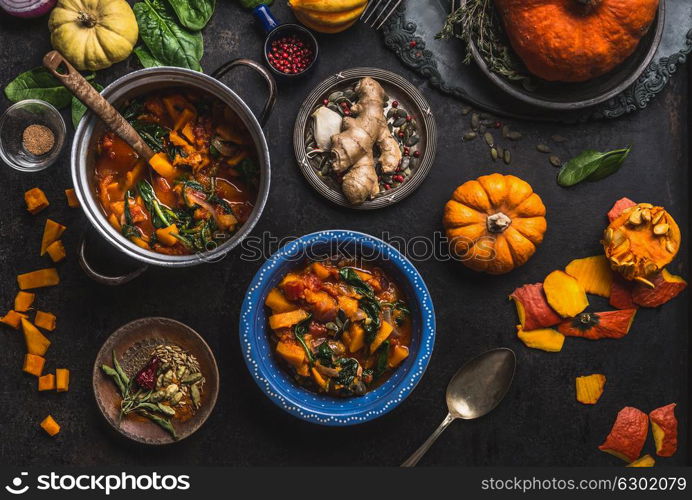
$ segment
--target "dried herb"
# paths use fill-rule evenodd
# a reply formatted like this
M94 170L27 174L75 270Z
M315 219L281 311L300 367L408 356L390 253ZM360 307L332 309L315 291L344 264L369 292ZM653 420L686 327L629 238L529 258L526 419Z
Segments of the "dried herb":
M600 180L618 171L621 166L629 154L631 147L605 152L589 150L584 151L576 157L568 161L563 165L558 174L557 179L558 184L563 187L567 187L575 185L583 181L595 181Z

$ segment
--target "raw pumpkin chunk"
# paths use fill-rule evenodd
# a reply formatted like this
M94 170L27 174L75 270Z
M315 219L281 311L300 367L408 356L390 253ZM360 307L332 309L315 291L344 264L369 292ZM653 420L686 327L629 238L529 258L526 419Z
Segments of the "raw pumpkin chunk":
M321 375L317 369L313 367L311 371L313 378L319 387L323 390L327 390L328 386L328 380L324 380L326 379Z
M35 215L50 205L44 193L41 189L36 187L29 190L25 192L24 197L26 203L27 209L30 213Z
M45 223L42 239L41 246L40 255L43 256L46 252L48 247L54 242L60 239L67 227L51 219L47 219Z
M596 404L603 392L606 381L605 375L599 374L594 374L590 375L576 377L576 400L584 404Z
M304 350L300 345L291 342L281 341L277 343L276 350L277 354L284 358L288 363L296 367L303 365L306 361L306 354Z
M47 391L55 389L55 374L46 374L38 377L38 391Z
M276 314L269 317L270 328L276 330L282 328L288 328L304 320L309 316L308 312L302 309Z
M624 310L609 311L596 313L582 313L575 317L566 320L558 326L558 331L567 336L581 337L592 340L596 340L604 338L622 338L628 333L635 316L637 309L626 309Z
M46 268L35 271L18 275L17 279L19 287L22 290L38 288L57 285L60 281L56 268Z
M588 301L584 289L575 278L560 270L557 270L550 273L545 279L543 283L543 288L548 303L557 313L563 317L572 317L582 312L588 305Z
M632 462L639 458L647 437L648 431L648 418L646 414L634 407L624 407L618 414L611 430L604 443L598 447L600 450L611 454L628 462Z
M634 461L627 465L626 467L655 467L655 460L649 455L647 454Z
M520 325L517 325L517 336L527 347L537 349L543 350L547 352L559 352L563 347L565 336L559 332L551 328L537 329L525 331Z
M185 108L182 112L178 117L176 121L174 126L174 130L179 130L183 128L185 124L186 124L196 117L196 113L189 108Z
M509 297L515 304L520 324L524 330L533 330L552 326L558 324L562 319L549 305L545 296L542 283L524 285L514 290Z
M674 413L676 402L668 405L658 408L649 413L652 431L656 449L656 455L664 457L670 457L676 453L678 441L677 437L678 433L678 422Z
M370 345L370 354L374 353L380 346L389 336L393 330L393 326L386 321L382 321L379 329L374 339Z
M41 428L48 434L51 436L54 436L60 432L60 428L59 424L55 421L51 415L48 415L40 424Z
M30 374L40 377L45 363L45 359L41 356L36 355L28 353L24 357L23 371Z
M640 306L647 307L658 307L673 299L687 287L687 282L679 276L670 274L665 268L660 273L648 278L655 287L652 288L641 282L637 282L632 289L632 301Z
M19 313L14 310L10 310L6 315L0 318L0 322L4 323L13 328L18 329L21 323L22 318L28 317L25 314Z
M330 270L320 262L313 262L311 266L312 270L318 278L323 279L328 279L331 274Z
M56 328L56 317L54 314L42 311L37 311L34 322L35 325L45 330L52 331Z
M21 322L25 339L26 347L29 354L44 356L48 349L51 343L49 339L44 336L33 324L26 319L22 318Z
M60 262L62 260L66 257L66 253L64 245L61 240L57 240L52 243L47 247L46 251L54 263Z
M388 365L391 369L397 366L408 357L409 353L409 347L401 345L395 345L391 351L388 358Z
M65 190L65 194L67 199L68 206L72 208L77 208L81 205L80 204L76 194L75 190L71 188Z
M19 291L15 298L14 305L14 310L18 312L24 312L28 311L31 307L35 299L35 294L29 292Z
M614 277L614 273L604 255L597 255L580 259L576 259L569 263L565 269L566 273L575 278L580 285L584 288L585 292L609 298Z
M273 288L268 294L265 300L265 305L271 309L273 313L280 313L292 311L298 309L297 305L287 300L281 291L277 288Z
M68 369L60 368L56 370L56 390L59 392L64 392L68 391L69 387L70 373Z
M350 327L350 340L349 351L353 353L357 352L363 348L365 344L365 332L362 326L356 323L352 323Z
M338 300L338 306L346 315L352 322L358 319L358 312L359 304L357 300L351 297L343 295L339 295Z
M161 228L156 230L156 234L158 241L167 246L174 246L179 240L175 237L178 233L178 229L176 224L171 224L169 227Z
M151 166L158 174L167 179L174 179L178 176L178 172L176 168L171 164L165 152L160 152L153 155L149 161L149 163Z
M610 222L614 221L616 219L621 215L624 210L632 207L636 205L636 203L627 197L624 197L615 202L613 206L608 213L607 216Z
M609 301L610 305L618 309L631 309L639 307L634 301L632 295L634 284L634 282L628 281L618 275L616 275L611 287L611 291Z

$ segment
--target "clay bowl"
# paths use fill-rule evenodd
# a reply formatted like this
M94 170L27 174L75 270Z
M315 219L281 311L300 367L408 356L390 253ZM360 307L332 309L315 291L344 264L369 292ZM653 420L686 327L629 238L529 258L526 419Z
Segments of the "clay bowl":
M200 365L200 369L206 380L202 394L202 405L192 418L184 422L173 421L179 441L190 436L202 426L212 412L218 396L219 378L217 363L209 346L197 332L180 322L165 317L148 317L133 321L119 328L109 337L101 348L94 362L92 381L95 398L100 411L108 423L120 434L136 442L151 445L162 445L176 442L168 432L143 417L132 415L119 418L121 396L112 380L100 370L103 363L113 367L113 350L129 376L135 375L127 369L127 362L143 350L149 350L159 343L175 344L196 357Z

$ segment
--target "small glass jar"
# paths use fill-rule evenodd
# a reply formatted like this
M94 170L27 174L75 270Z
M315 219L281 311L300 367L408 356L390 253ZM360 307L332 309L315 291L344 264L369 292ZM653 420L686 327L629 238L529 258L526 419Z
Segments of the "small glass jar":
M63 148L66 134L66 125L59 111L52 105L44 101L36 99L27 99L16 103L8 108L0 118L0 158L11 167L24 172L35 172L43 170L55 162ZM36 155L25 149L23 135L26 128L31 125L41 125L47 127L53 134L53 145L46 154Z

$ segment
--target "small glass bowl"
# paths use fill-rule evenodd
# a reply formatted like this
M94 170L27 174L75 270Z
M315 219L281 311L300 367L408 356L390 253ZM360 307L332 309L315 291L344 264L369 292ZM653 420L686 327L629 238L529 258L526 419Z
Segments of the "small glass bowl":
M44 101L36 99L28 99L16 103L7 109L0 118L0 157L5 163L19 171L30 172L40 171L52 165L58 157L63 147L66 134L66 125L58 110L50 104ZM23 145L23 133L26 127L33 124L44 125L51 130L54 136L54 145L48 153L38 156L27 151Z

